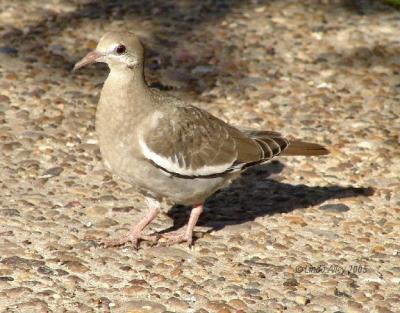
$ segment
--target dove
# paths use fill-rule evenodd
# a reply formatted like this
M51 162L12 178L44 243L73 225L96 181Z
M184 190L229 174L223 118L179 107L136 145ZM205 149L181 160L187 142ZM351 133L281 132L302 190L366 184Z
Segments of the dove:
M227 186L243 172L250 167L265 163L278 156L317 156L329 154L328 150L319 144L287 139L280 132L234 127L204 110L170 95L151 88L146 84L144 73L144 48L139 38L133 32L108 32L101 37L95 49L74 65L75 70L96 62L106 63L110 70L102 88L96 114L96 132L102 157L106 168L116 175L137 188L145 197L148 211L123 237L103 241L106 246L114 246L130 243L136 248L141 240L157 241L158 236L144 234L144 230L160 213L162 200L167 199L174 203L192 207L188 223L184 228L162 235L168 245L185 242L190 246L193 242L193 230L204 208L204 201L218 190Z

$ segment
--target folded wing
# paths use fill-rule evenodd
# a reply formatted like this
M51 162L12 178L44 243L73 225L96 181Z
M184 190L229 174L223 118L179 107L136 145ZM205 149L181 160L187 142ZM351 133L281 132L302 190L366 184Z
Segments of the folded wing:
M282 152L288 145L288 141L275 132L259 132L252 130L240 130L231 126L208 113L198 108L190 106L182 106L166 112L155 112L148 122L151 126L151 130L143 133L140 138L140 147L145 158L154 165L170 175L186 178L201 178L216 177L241 170L249 166L265 162Z

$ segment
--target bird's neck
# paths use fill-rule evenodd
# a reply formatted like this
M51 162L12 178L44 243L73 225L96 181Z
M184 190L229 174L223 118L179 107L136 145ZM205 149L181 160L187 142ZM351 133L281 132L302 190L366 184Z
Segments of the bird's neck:
M119 112L126 112L128 111L132 114L136 114L136 111L139 111L148 98L149 92L149 88L145 82L143 65L132 68L122 67L112 67L103 87L101 94L100 103L101 106L105 106L104 110L117 114Z
M142 93L148 90L144 75L144 69L142 63L132 68L129 68L125 66L120 66L112 67L108 76L107 80L105 81L104 88L111 88L115 92L119 91L124 92L133 92Z
M130 119L126 117L134 117L139 119L147 114L149 107L148 103L150 103L149 98L150 91L144 79L143 66L132 69L112 67L103 87L100 98L96 116L96 127L98 132L103 133L116 131L126 123Z

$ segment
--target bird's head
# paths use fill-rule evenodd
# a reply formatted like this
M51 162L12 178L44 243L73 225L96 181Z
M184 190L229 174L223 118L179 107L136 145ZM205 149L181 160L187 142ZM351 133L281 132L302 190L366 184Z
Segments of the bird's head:
M128 32L107 32L100 40L95 50L88 53L85 57L75 64L73 71L95 62L102 62L107 64L111 68L125 68L132 69L143 64L144 49L139 39L135 34Z

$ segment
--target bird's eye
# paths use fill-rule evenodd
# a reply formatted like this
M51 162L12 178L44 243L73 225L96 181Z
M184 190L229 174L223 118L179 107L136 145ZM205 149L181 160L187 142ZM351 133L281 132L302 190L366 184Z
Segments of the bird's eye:
M116 50L115 50L117 54L121 55L121 54L125 53L126 49L127 48L123 45L121 44L117 46Z

